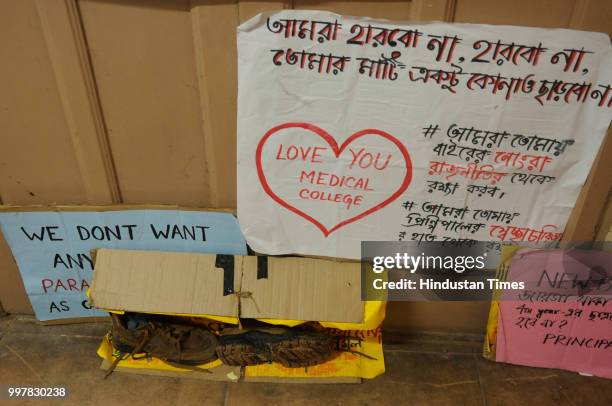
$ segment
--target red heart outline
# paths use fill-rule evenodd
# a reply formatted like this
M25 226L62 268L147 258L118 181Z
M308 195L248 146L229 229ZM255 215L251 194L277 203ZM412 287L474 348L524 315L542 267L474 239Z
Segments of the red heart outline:
M390 134L378 129L366 129L356 132L346 139L340 147L332 136L324 130L312 124L306 123L294 122L279 125L268 130L262 138L259 143L256 150L256 163L257 171L260 182L266 193L282 206L304 218L312 223L322 231L325 237L329 236L334 231L346 225L368 216L370 214L383 208L398 198L408 187L412 178L412 164L408 152L403 144L396 138ZM398 189L389 197L380 203L365 211L357 215L347 219L337 224L329 230L322 224L311 216L288 203L272 191L266 179L262 165L261 156L264 145L269 138L279 131L288 128L300 128L311 131L325 140L332 149L337 159L338 157L351 142L363 136L374 134L382 137L394 143L398 148L404 157L406 164L406 174L402 183Z

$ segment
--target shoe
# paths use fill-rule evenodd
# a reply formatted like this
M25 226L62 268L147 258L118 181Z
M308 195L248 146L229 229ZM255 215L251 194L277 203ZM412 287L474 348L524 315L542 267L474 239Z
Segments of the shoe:
M216 351L219 358L224 364L232 366L247 366L275 362L287 367L304 367L317 365L333 358L339 350L339 338L320 333L297 330L276 328L276 329L255 330L239 333L222 334L219 338L219 344Z
M145 353L168 363L180 366L192 366L204 364L217 359L216 352L218 341L217 336L204 328L196 326L167 321L161 316L148 315L142 314L127 313L123 315L111 314L112 324L111 334L113 347L119 351L133 357L134 354ZM116 359L111 369L107 373L107 377L111 373L115 366L122 358Z

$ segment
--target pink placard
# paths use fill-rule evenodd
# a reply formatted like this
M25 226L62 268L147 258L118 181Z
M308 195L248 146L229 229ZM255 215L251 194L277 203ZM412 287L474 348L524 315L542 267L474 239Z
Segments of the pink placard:
M519 250L512 260L507 280L525 283L525 290L505 290L499 303L499 315L497 335L496 361L537 367L556 368L591 374L612 379L612 287L609 275L612 268L612 254L601 251L573 250Z

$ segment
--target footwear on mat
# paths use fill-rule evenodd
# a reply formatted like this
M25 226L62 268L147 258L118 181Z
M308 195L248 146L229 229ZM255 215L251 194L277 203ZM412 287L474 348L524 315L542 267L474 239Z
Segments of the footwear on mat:
M204 328L197 326L167 321L152 315L127 313L123 315L111 314L112 323L111 338L113 347L117 350L132 356L143 353L159 359L172 365L180 366L192 366L204 364L217 359L216 350L218 340L216 335ZM120 360L125 358L116 359L107 373L107 377Z

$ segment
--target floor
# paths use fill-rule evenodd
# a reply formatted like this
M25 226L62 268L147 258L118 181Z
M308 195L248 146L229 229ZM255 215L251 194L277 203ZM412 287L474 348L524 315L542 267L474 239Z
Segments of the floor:
M93 323L56 326L40 326L31 317L19 316L0 317L0 384L7 384L40 386L67 385L70 393L68 400L53 404L98 405L196 405L284 405L288 404L377 405L539 405L612 405L612 381L563 371L514 366L486 361L480 355L481 341L479 336L455 336L432 334L413 335L385 346L387 373L381 377L359 384L330 385L316 384L220 383L199 380L144 376L117 372L107 380L102 380L103 373L99 368L100 361L95 352L101 338L108 328L107 323ZM4 404L28 404L27 401L11 401ZM42 405L44 401L30 401L31 404Z

